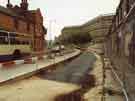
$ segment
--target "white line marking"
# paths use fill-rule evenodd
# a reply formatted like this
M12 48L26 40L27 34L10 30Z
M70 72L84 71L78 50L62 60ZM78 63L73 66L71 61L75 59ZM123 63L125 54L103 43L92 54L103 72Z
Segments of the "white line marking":
M16 65L23 64L24 64L24 60L18 60L14 61Z

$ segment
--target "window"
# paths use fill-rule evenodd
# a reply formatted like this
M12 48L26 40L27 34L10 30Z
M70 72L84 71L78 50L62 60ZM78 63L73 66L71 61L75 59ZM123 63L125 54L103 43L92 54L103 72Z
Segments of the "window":
M6 32L1 31L0 34L0 44L8 44L9 40L8 39L8 33Z
M15 38L13 37L11 38L10 39L10 44L15 44L16 42Z
M8 36L8 33L3 31L0 31L0 36Z
M30 23L28 21L27 26L27 30L29 33L30 29Z
M10 44L15 44L16 42L15 36L16 37L17 36L16 33L12 33L14 32L10 33L9 34Z
M0 36L0 44L8 44L8 37L4 37Z
M126 13L128 13L130 9L130 7L129 0L127 0L126 5Z
M129 4L131 8L135 2L134 0L130 0L129 2L131 2Z
M115 22L116 20L115 24L116 22L116 27L117 27L119 22L118 21L118 14L116 12L116 18Z
M122 10L123 9L119 8L119 24L122 18Z

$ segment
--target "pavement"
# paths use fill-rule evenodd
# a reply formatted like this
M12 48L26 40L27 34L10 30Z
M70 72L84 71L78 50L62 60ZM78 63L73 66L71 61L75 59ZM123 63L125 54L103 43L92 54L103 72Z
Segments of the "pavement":
M112 71L110 61L108 58L104 58L103 54L102 54L103 52L102 45L97 44L96 46L96 44L91 46L88 49L89 51L94 52L97 59L97 60L94 64L93 70L89 72L91 73L89 74L93 74L94 75L96 80L96 84L95 87L94 87L84 94L84 99L87 101L124 101L124 98L121 85L120 84L116 78L113 72Z
M48 59L48 58L38 61L37 61L33 63L22 64L8 67L0 68L0 83L10 80L11 80L18 77L34 72L38 71L39 70L44 68L48 68L48 67L58 63L66 60L78 55L79 53L80 55L80 51L78 50L75 51L71 53L64 54L63 56L57 56L53 59Z
M111 58L111 60L112 64L113 62L113 67L116 67L114 68L119 77L123 84L124 89L125 88L128 95L128 100L131 101L135 101L135 68L132 66L126 61L125 60L125 59L118 57L115 57Z
M106 101L124 101L125 100L124 97L123 91L121 86L114 73L112 70L112 66L109 59L108 58L104 58L105 67L104 65L104 67L105 71L104 69L105 73L104 71L105 76L104 87L104 99L106 99Z

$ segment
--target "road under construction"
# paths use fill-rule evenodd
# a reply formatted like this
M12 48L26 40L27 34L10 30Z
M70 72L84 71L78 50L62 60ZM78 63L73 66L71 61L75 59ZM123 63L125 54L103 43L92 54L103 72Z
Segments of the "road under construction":
M105 69L103 65L103 60L100 55L97 54L90 49L90 50L86 49L86 50L76 57L53 65L47 69L42 69L34 75L27 77L24 79L19 80L15 81L10 81L0 87L0 101L52 101L93 101L97 100L98 101L102 101L107 98L107 101L111 101L113 99L119 99L119 101L123 101L123 94L121 93L121 89L114 80L111 74L111 71L107 72L103 72L111 69ZM110 67L105 67L108 68Z
M96 60L96 58L93 53L88 52L84 52L79 56L73 59L66 61L66 62L55 65L54 64L54 68L49 69L45 70L41 70L39 73L34 75L34 77L38 78L39 79L44 81L55 82L54 84L54 88L56 82L61 85L61 84L65 84L70 86L72 88L71 92L69 89L70 94L69 92L68 95L67 95L63 93L56 96L55 99L57 101L63 101L64 98L64 101L82 101L81 95L82 96L83 92L84 93L95 84L95 80L94 76L89 74L89 71L92 70L94 63ZM6 92L6 89L3 93L1 92L0 91L0 95L5 94L11 98L10 93L12 92L14 84L19 83L17 82L21 82L24 80L20 80L15 82L10 82L6 85L1 86L0 89L5 89L2 87L6 86L7 89L7 86L11 86L12 84L11 90ZM1 99L7 101L8 98L7 97L5 98L1 96L0 97L0 101ZM14 100L15 101L18 99L17 96L19 96L21 95L14 94L17 95L15 99L13 96ZM25 80L33 78L33 76L28 78L25 78ZM22 88L19 87L19 89L25 89L25 86L24 88L20 87ZM50 89L46 87L41 89ZM23 97L21 98L24 98L27 96L23 96L23 94L22 95ZM13 100L13 99L10 99L10 101ZM64 88L66 87L60 86ZM34 82L33 85L35 85ZM40 81L39 84L40 86ZM56 88L58 87L57 85ZM25 92L21 92L23 93ZM50 101L49 99L48 101ZM32 88L32 85L31 86ZM10 87L9 88L10 90ZM62 95L63 94L65 95Z

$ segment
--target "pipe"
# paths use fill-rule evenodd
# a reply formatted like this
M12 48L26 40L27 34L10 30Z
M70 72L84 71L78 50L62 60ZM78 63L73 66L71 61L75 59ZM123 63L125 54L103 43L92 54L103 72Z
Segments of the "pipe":
M113 68L114 67L111 67L112 71L116 77L118 81L122 87L122 90L126 99L126 101L129 101L128 95L126 89L124 88L124 84L121 80L118 75Z

